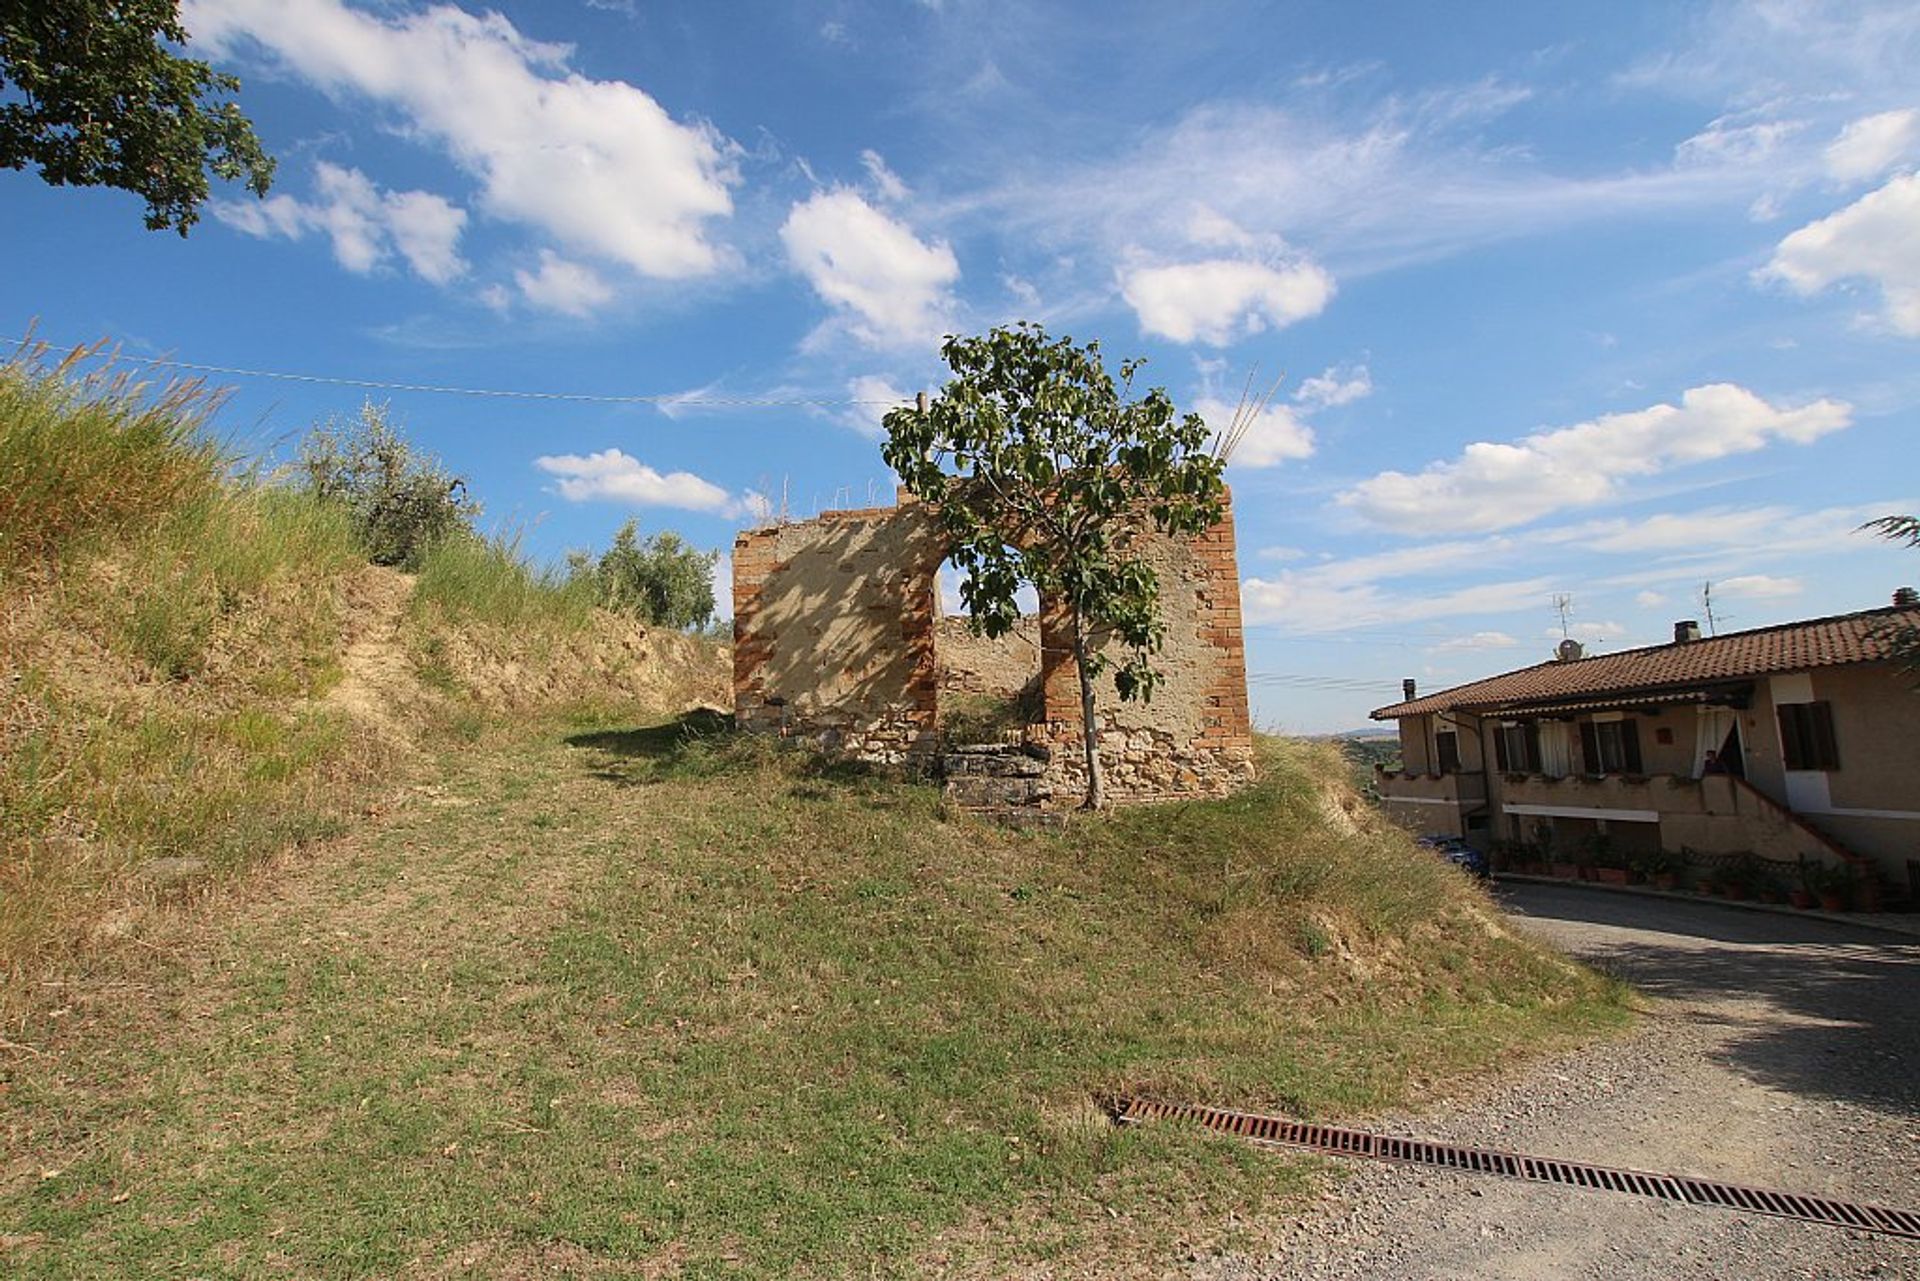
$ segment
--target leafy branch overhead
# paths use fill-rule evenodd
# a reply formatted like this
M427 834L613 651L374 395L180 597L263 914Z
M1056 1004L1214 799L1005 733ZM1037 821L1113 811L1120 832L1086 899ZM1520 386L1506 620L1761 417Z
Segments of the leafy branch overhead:
M0 113L0 166L18 170L34 164L49 185L106 186L130 191L147 201L146 224L151 229L175 228L184 236L210 192L208 172L225 181L243 181L257 196L266 194L276 163L264 152L247 117L226 96L239 91L239 80L169 51L188 41L176 0L0 0Z
M886 416L883 455L910 492L937 506L974 629L988 636L1004 635L1020 616L1014 593L1028 583L1070 612L1088 750L1091 804L1099 803L1091 682L1113 665L1112 647L1125 651L1113 675L1121 698L1149 698L1160 677L1151 662L1162 641L1156 576L1138 543L1148 529L1176 537L1198 533L1221 519L1226 501L1221 459L1207 449L1212 432L1197 414L1181 415L1160 387L1135 397L1133 383L1143 361L1124 361L1117 382L1105 369L1097 341L1081 346L1025 323L973 338L950 337L941 351L954 377L926 407L897 409Z

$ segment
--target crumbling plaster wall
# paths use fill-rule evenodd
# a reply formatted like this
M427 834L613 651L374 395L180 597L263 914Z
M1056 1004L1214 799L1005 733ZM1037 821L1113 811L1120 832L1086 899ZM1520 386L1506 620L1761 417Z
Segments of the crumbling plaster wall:
M1047 760L1046 787L1058 805L1076 804L1084 789L1084 747L1068 613L1043 599L1040 615L995 641L970 635L963 620L940 619L935 578L945 551L935 514L916 502L894 507L827 513L812 521L745 532L734 550L736 717L741 727L806 737L827 751L885 763L929 760L938 749L938 713L941 694L1012 694L1027 684L1038 667L1043 699L1023 738ZM1149 702L1122 702L1106 676L1096 700L1102 767L1112 800L1140 801L1231 792L1254 773L1233 524L1230 512L1211 529L1185 540L1142 534L1141 545L1158 578L1165 642L1153 662L1164 678Z
M927 509L911 505L830 512L812 521L743 532L736 540L733 562L735 623L735 717L741 728L809 738L828 752L892 765L931 757L936 747L935 577L943 552L937 521Z

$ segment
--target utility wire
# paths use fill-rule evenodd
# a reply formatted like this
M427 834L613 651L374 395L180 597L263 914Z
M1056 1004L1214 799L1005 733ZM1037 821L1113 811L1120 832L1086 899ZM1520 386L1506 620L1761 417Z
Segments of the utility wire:
M394 382L283 371L261 370L131 355L116 349L107 359L137 362L155 367L181 370L195 373L353 387L363 389L509 399L616 405L652 405L658 407L674 404L689 408L893 406L907 401L816 398L711 397L681 393L625 395L478 388ZM0 341L20 347L47 345L30 338L7 338Z

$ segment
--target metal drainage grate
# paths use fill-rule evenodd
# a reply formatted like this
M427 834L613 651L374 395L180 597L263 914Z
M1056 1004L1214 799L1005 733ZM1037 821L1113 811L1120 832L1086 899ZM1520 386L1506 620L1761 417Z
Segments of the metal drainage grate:
M1303 1149L1329 1154L1415 1164L1643 1196L1685 1204L1717 1207L1920 1239L1920 1213L1682 1176L1659 1174L1428 1141L1200 1106L1122 1099L1110 1105L1116 1121L1123 1124L1154 1120L1185 1120L1260 1144Z

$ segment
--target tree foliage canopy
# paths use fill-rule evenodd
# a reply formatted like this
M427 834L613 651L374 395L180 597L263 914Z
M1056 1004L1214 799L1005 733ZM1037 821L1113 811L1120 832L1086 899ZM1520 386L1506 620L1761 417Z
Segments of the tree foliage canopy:
M1162 640L1156 576L1136 544L1145 528L1176 536L1198 533L1220 519L1224 506L1223 463L1207 449L1211 431L1197 414L1181 415L1160 387L1135 398L1132 382L1143 361L1124 361L1118 383L1105 369L1097 341L1081 346L1025 323L977 337L948 339L941 351L954 376L923 412L907 407L886 414L883 454L909 491L938 506L953 562L964 576L959 589L976 630L993 637L1008 632L1019 615L1014 593L1025 582L1071 610L1088 758L1090 805L1100 803L1092 682L1112 664L1111 648L1124 651L1113 676L1121 698L1149 697L1159 677L1151 661Z
M681 629L706 627L717 609L711 574L718 560L718 552L700 552L669 530L640 541L636 522L630 519L619 529L609 549L596 558L578 552L569 557L574 576L592 581L596 603L608 609L632 614L650 623Z
M1911 674L1920 677L1920 625L1897 619L1884 624L1879 635L1888 643L1892 659ZM1920 548L1920 518L1912 515L1889 515L1866 523L1860 529L1873 532L1890 541L1904 543L1910 547Z
M225 96L238 91L240 81L168 50L187 41L175 0L0 0L0 165L19 170L32 163L51 185L104 185L132 192L147 201L146 226L188 232L209 192L208 172L226 181L242 180L259 196L270 187L275 162L265 154L247 117Z
M321 498L343 504L351 513L355 528L371 562L414 569L431 544L452 534L470 533L481 506L467 497L465 480L447 470L437 459L417 452L390 422L386 408L367 403L351 424L330 423L313 429L302 443L299 466L309 487Z

